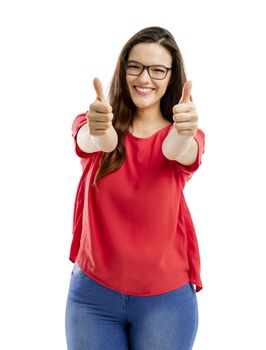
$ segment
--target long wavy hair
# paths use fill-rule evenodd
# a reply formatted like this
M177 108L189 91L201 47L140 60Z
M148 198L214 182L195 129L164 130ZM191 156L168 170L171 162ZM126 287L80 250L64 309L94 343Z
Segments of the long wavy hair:
M102 152L98 168L95 174L93 185L96 186L98 180L105 175L114 171L121 167L126 157L126 151L124 143L125 136L128 132L133 123L133 121L136 111L136 107L132 101L129 92L126 81L125 63L128 58L130 50L136 45L140 43L157 43L163 46L171 54L172 60L172 68L170 81L165 93L160 102L160 106L163 117L168 121L173 122L173 117L172 108L181 99L183 85L187 80L182 56L177 44L172 34L167 30L163 28L154 26L142 29L130 38L121 50L111 82L108 96L110 105L112 106L113 118L112 123L118 135L118 143L116 148L111 152Z

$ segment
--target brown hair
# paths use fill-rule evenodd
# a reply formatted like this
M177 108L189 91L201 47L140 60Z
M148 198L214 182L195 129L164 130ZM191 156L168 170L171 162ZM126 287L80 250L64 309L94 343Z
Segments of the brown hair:
M93 185L103 176L118 169L123 163L126 157L126 150L124 144L124 139L129 130L129 128L132 124L136 110L136 108L131 99L127 86L125 68L125 63L129 55L130 50L137 44L142 43L158 43L168 50L172 58L172 66L170 82L165 93L160 102L161 112L165 119L173 123L172 110L173 106L180 100L183 86L186 80L186 76L183 59L181 53L173 36L168 30L160 27L148 27L141 30L131 37L124 46L119 56L118 60L110 86L109 95L109 102L112 107L112 111L114 116L112 122L118 136L118 143L116 149L108 153L102 152L98 169L95 175Z

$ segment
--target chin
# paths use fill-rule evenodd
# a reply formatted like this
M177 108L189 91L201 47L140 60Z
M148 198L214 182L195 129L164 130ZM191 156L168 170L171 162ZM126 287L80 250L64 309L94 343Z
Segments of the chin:
M139 104L135 104L135 105L138 109L143 110L150 108L152 105L150 104L143 104L137 103Z
M153 105L152 101L140 101L139 99L135 99L133 98L132 100L135 106L140 109L143 109L151 107Z

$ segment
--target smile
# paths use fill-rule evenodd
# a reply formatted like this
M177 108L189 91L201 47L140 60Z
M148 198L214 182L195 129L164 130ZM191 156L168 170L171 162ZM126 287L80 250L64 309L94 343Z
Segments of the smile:
M147 95L151 93L154 89L152 88L146 88L135 86L134 85L134 89L139 93Z

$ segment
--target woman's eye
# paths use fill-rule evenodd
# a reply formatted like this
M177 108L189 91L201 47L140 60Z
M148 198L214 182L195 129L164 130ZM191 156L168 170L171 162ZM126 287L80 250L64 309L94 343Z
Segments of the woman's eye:
M139 69L140 67L136 65L128 65L128 68Z
M161 68L153 68L152 71L155 72L164 73L165 71L165 69Z

